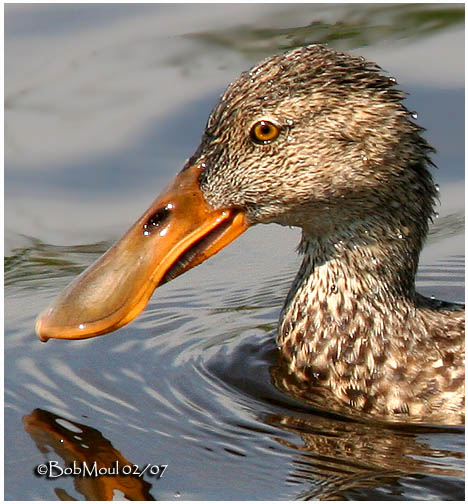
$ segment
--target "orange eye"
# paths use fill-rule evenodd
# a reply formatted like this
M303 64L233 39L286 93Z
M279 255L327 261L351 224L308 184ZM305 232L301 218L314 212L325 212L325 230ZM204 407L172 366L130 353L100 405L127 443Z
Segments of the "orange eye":
M254 124L251 129L250 134L251 137L254 142L262 144L267 144L274 140L279 136L280 130L278 126L269 121L262 120Z

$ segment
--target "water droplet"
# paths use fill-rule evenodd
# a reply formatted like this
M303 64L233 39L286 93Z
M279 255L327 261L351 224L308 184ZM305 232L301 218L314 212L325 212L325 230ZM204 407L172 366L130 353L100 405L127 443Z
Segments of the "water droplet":
M149 236L150 234L150 232L146 230L143 232L144 237L145 236Z
M439 218L439 213L438 212L434 212L434 218L437 218L435 219Z
M330 287L330 293L334 294L338 292L338 289L336 285L334 284L333 283Z
M439 192L440 192L440 188L439 184L435 184L435 186L434 186L436 191Z
M389 77L389 81L396 84L397 82L396 78L394 77Z
M368 160L367 156L362 156L362 160L364 161L368 161Z
M287 119L286 121L287 125L291 126L295 123L290 119Z
M181 497L181 493L178 491L177 490L174 494L175 499L176 498L180 498Z
M79 324L78 328L81 330L85 329L85 324Z
M431 295L430 298L431 300L435 300L435 295Z
M163 237L164 236L166 235L168 231L168 227L164 228L164 229L160 231L159 236Z
M397 236L400 240L401 239L403 238L403 234L402 233L398 233Z
M410 114L412 118L416 120L417 118L418 120L418 113L416 111L412 111L414 112L410 112L412 113Z
M372 263L376 265L378 264L378 262L376 258L374 257L372 257L371 260Z

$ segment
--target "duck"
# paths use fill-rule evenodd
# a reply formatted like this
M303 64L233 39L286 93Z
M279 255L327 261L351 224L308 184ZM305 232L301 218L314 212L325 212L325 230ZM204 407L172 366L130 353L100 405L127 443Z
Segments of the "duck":
M461 306L428 298L415 291L415 275L438 195L430 170L432 148L422 136L423 130L402 102L406 95L396 87L396 79L386 76L379 66L367 60L320 45L310 45L266 58L229 85L209 116L200 145L166 189L115 245L77 278L38 316L35 329L40 340L89 338L111 332L130 322L144 309L155 289L214 255L252 225L273 223L302 229L299 251L303 258L280 315L277 333L277 347L283 368L301 390L325 389L330 400L366 417L386 422L462 425L464 421L464 310Z

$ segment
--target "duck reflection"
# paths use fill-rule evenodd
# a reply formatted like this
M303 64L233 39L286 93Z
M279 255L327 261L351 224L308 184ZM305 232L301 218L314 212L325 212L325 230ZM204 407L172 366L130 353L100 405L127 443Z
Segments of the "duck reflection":
M311 488L294 496L298 499L340 500L348 498L344 492L381 487L388 484L398 487L398 479L404 477L421 477L429 474L459 479L460 499L463 495L463 471L447 467L443 462L448 458L463 459L463 454L457 451L432 447L424 438L423 434L444 433L451 435L463 435L463 429L455 427L434 427L391 425L358 422L322 412L316 414L304 410L289 414L276 413L264 415L262 422L279 430L273 440L293 452L291 471L286 482ZM53 452L64 460L64 467L86 462L90 468L96 462L98 467L109 467L118 462L120 466L133 465L97 430L84 424L76 423L39 408L23 418L25 428L35 442L39 450L45 454ZM112 500L119 492L129 500L155 500L150 492L152 485L137 476L108 475L95 477L75 477L74 484L77 491L87 500ZM74 499L62 488L55 488L56 495L62 500ZM270 370L276 381L280 379L281 368L275 366ZM291 433L297 435L301 442L291 442ZM440 460L439 465L433 460Z
M133 466L99 431L86 425L71 421L41 409L35 409L32 413L23 417L23 422L26 430L34 441L39 450L45 455L52 451L65 461L63 467L82 466L85 462L90 469L96 463L97 469L115 467ZM87 500L113 500L114 496L120 492L128 500L155 500L150 493L151 485L135 474L122 475L118 474L92 477L74 476L74 485L77 491ZM55 493L60 500L76 500L62 488L55 488ZM61 480L57 478L53 482Z
M398 487L398 479L404 477L421 477L428 474L459 479L459 499L464 497L464 472L460 463L460 471L447 466L447 458L464 460L464 454L455 450L435 448L427 442L427 434L443 434L464 436L464 429L460 427L447 427L384 423L373 421L369 415L365 423L361 412L359 422L353 410L336 401L327 389L305 387L288 370L287 365L279 359L278 364L270 367L271 380L277 389L295 400L312 407L316 414L299 411L297 415L279 414L266 415L263 422L289 433L297 434L302 442L296 443L277 437L275 441L296 451L300 456L293 459L294 468L290 474L290 482L311 484L311 490L297 495L298 499L347 500L344 491L381 487L388 484Z

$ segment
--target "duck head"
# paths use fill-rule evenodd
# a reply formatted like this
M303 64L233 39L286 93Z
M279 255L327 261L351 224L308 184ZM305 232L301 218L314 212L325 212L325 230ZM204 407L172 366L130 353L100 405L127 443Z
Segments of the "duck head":
M110 332L129 322L143 310L156 287L198 264L218 251L253 224L273 222L302 228L310 239L357 236L360 227L377 240L385 239L383 229L405 230L416 241L410 246L419 252L432 209L435 192L426 164L429 147L420 136L421 129L411 121L409 112L401 103L404 94L394 88L395 81L381 74L377 66L361 58L339 53L321 46L310 46L269 58L241 76L229 86L210 116L200 146L171 184L115 246L72 283L37 320L36 330L41 341L50 338L80 339Z

